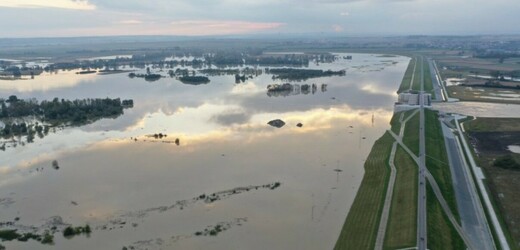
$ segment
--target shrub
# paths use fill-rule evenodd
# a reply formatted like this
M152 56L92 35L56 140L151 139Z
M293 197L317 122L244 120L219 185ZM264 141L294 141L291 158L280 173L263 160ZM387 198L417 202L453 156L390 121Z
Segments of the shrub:
M498 167L506 169L513 169L520 170L520 165L514 158L511 154L507 154L509 155L504 155L496 158L493 164L496 167Z
M19 238L21 235L17 233L17 230L0 230L0 239L3 241L10 241Z
M75 235L76 233L74 229L70 226L68 226L63 232L63 236L66 237L71 237Z

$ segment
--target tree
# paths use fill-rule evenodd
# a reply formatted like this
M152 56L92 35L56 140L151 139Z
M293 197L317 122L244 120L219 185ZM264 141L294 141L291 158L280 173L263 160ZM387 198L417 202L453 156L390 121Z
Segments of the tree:
M18 101L18 99L16 95L12 95L8 98L7 102L12 103L14 103Z

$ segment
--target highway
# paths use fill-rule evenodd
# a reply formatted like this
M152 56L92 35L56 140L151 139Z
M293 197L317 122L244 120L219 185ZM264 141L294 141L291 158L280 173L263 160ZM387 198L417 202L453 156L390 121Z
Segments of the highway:
M424 92L424 70L423 66L424 62L421 57L421 89L419 97L420 99L420 109L419 113L420 117L419 134L419 154L418 158L419 162L419 172L418 181L419 185L418 190L418 197L417 240L418 249L423 250L427 249L427 215L426 198L425 175L424 175L426 167L425 164L425 132L424 125L425 127L424 106L424 100L423 96Z
M463 155L462 149L455 136L449 128L443 123L441 123L445 141L453 181L456 200L462 227L474 247L479 245L479 249L488 250L495 249L492 236L481 204L469 169Z
M437 73L436 68L434 65L432 60L431 59L427 59L429 66L433 89L435 94L434 99L434 101L440 102L445 101L445 98L443 94L443 89L442 91L440 80Z

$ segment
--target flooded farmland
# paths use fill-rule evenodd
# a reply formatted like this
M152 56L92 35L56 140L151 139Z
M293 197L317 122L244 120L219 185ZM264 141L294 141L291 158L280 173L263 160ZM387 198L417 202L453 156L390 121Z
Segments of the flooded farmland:
M267 85L286 82L263 73L236 84L235 75L211 75L209 84L182 84L177 78L164 77L152 82L139 78L129 78L128 73L114 74L78 74L75 70L44 73L31 80L0 81L0 93L3 98L14 95L21 99L51 100L56 97L65 99L108 98L133 99L134 107L125 110L123 115L104 119L82 126L70 126L53 129L46 135L28 143L25 138L4 139L5 150L0 151L0 227L38 232L88 224L93 230L90 234L66 238L55 232L54 245L43 245L35 241L1 243L9 249L119 249L123 247L142 249L331 249L334 245L362 178L364 161L374 142L388 129L397 90L409 61L405 56L388 58L365 54L352 54L354 59L348 60L340 54L335 62L311 64L310 69L345 70L345 74L290 83L299 86L316 84L317 89L293 91L274 95L267 92ZM266 124L279 118L286 124L279 128ZM166 75L165 70L154 68L153 73ZM145 69L125 68L141 74ZM59 165L59 169L53 168L53 160Z

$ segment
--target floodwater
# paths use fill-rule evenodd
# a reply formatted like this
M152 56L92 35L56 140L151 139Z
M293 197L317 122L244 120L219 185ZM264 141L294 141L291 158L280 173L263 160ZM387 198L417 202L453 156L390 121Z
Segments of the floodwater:
M518 145L509 145L508 148L508 150L514 153L520 154L520 146Z
M491 103L477 102L451 102L447 103L433 103L433 109L440 110L449 113L456 113L470 116L479 117L505 117L520 118L520 105L514 104Z
M363 176L363 164L375 140L388 129L398 86L410 59L405 57L392 57L392 63L377 55L353 54L353 60L339 60L333 63L320 63L309 68L334 69L347 69L347 75L313 79L301 83L327 84L326 90L317 89L317 93L270 97L266 93L266 86L274 82L270 75L261 75L235 85L234 76L212 76L209 85L185 85L173 78L163 78L152 83L139 78L129 79L126 74L96 75L79 75L72 71L42 74L33 80L15 81L0 81L0 96L16 95L21 98L51 99L55 97L68 99L109 97L134 100L134 106L117 119L104 119L89 125L56 130L43 138L35 138L35 142L8 146L5 151L0 151L0 222L16 221L14 226L4 228L32 229L40 233L53 226L62 229L68 224L75 226L88 224L94 229L89 237L81 235L66 239L56 232L54 246L41 245L37 242L1 242L9 249L120 249L124 246L132 246L138 249L331 249L334 245ZM195 234L218 225L225 230L215 236ZM270 127L266 122L279 118L287 123L283 128ZM155 139L147 136L156 133L167 134L164 139ZM55 159L61 168L54 171L51 163ZM178 138L179 146L171 142Z

